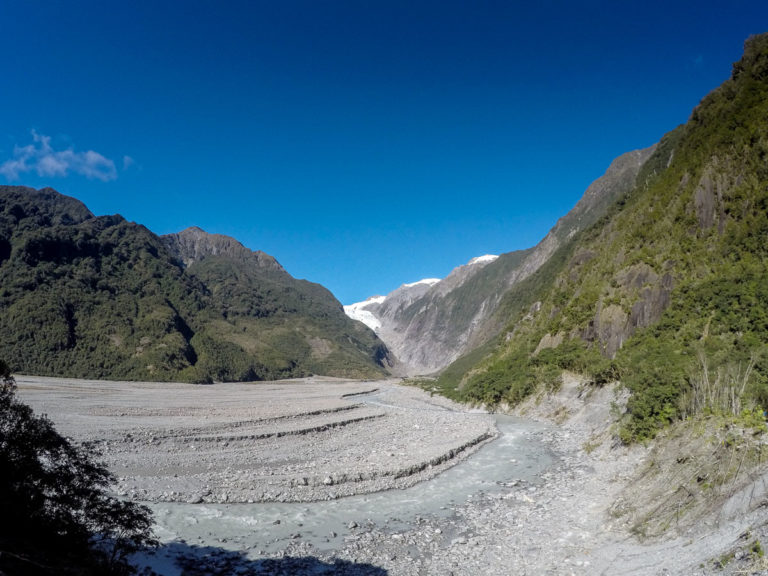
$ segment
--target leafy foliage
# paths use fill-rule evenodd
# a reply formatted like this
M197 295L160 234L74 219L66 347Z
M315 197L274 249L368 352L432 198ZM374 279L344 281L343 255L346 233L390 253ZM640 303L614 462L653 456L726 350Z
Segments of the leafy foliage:
M0 360L0 470L0 507L3 511L3 521L0 525L0 572L11 574L128 574L134 571L126 561L127 555L154 543L151 532L152 518L148 508L131 502L119 500L109 495L108 488L114 479L107 469L97 463L87 448L75 445L57 433L51 422L44 416L35 416L30 408L15 397L15 385L7 365Z

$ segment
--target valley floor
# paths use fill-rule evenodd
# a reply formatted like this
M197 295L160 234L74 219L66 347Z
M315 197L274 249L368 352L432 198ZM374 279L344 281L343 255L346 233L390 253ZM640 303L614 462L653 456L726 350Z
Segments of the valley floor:
M336 501L341 509L349 499L329 500L349 494L404 487L432 477L478 450L508 458L488 441L497 433L492 416L468 411L445 400L393 382L360 382L318 379L291 382L202 386L97 382L18 377L19 396L39 412L46 412L62 432L77 439L97 442L126 495L155 503L162 545L158 553L141 559L163 574L368 574L372 575L647 574L768 574L768 568L753 543L768 541L763 475L747 488L750 497L735 500L727 513L717 512L660 540L640 542L630 533L631 516L611 514L612 507L652 456L651 449L612 444L610 406L622 400L609 386L585 397L577 382L566 383L558 395L531 402L520 410L526 417L550 422L546 425L521 425L520 442L555 456L533 479L509 468L506 477L489 479L436 511L402 520L360 517L339 528L329 522L324 535L309 537L302 518L289 516L252 529L268 531L270 544L225 529L218 533L200 531L203 516L218 518L250 501L300 507L280 501ZM457 465L471 470L480 454ZM302 509L309 516L313 503ZM437 484L439 478L420 485Z
M94 381L24 377L16 378L20 397L37 411L47 413L62 434L93 444L118 479L117 494L144 501L201 503L309 502L409 486L434 476L495 437L494 419L489 415L452 410L438 399L422 398L418 390L393 386L393 381L361 382L317 377L291 381L204 385ZM370 397L383 387L388 389L387 401L372 401Z

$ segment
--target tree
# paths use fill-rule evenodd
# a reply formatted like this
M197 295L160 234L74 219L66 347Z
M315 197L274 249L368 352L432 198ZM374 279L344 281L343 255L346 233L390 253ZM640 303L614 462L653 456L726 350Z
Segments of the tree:
M97 461L87 447L75 444L59 434L46 416L36 416L30 407L17 399L15 382L6 363L0 360L0 486L0 508L2 515L0 526L0 574L131 574L135 570L125 561L128 555L145 546L153 545L151 512L147 507L115 498L107 491L114 480L111 473Z

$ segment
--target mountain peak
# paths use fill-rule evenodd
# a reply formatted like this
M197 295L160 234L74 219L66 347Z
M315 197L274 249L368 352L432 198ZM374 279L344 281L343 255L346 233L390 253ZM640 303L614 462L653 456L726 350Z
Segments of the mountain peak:
M1 213L4 209L9 210L14 219L18 221L28 217L38 220L37 224L41 225L49 223L58 224L72 224L79 223L94 217L93 213L80 201L69 196L64 195L49 187L39 189L23 186L17 186L1 185L0 190Z
M261 268L277 270L284 270L275 258L261 251L252 251L235 239L225 235L209 233L197 226L192 226L177 233L161 236L168 248L188 267L197 262L212 256L226 257L237 260L253 260Z

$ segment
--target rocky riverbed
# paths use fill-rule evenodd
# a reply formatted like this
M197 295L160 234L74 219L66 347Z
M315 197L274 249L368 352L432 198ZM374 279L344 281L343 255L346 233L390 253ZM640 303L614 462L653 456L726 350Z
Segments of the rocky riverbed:
M328 380L186 388L182 385L90 383L19 378L21 396L75 438L99 442L112 469L121 477L119 490L154 503L162 547L138 560L163 574L367 574L375 575L642 574L765 574L768 569L755 545L766 539L766 507L757 503L740 510L716 513L658 539L641 541L633 534L633 516L618 513L612 508L653 455L651 447L624 447L614 441L611 410L627 399L611 387L586 391L577 381L567 381L557 395L536 398L518 410L524 416L547 424L506 423L498 440L493 418L392 382L363 383ZM437 499L417 489L450 490L462 473L476 473L451 498ZM342 496L417 484L415 488L347 498ZM482 463L504 458L508 465L485 469ZM320 500L300 505L280 502Z
M220 503L225 502L308 502L408 486L435 476L497 436L492 416L454 410L442 400L429 398L413 388L393 386L393 382L370 383L317 378L275 383L225 384L202 386L173 383L128 383L19 377L19 395L39 411L48 413L62 433L93 446L118 478L117 494L148 502ZM387 390L385 401L363 402L382 387Z

